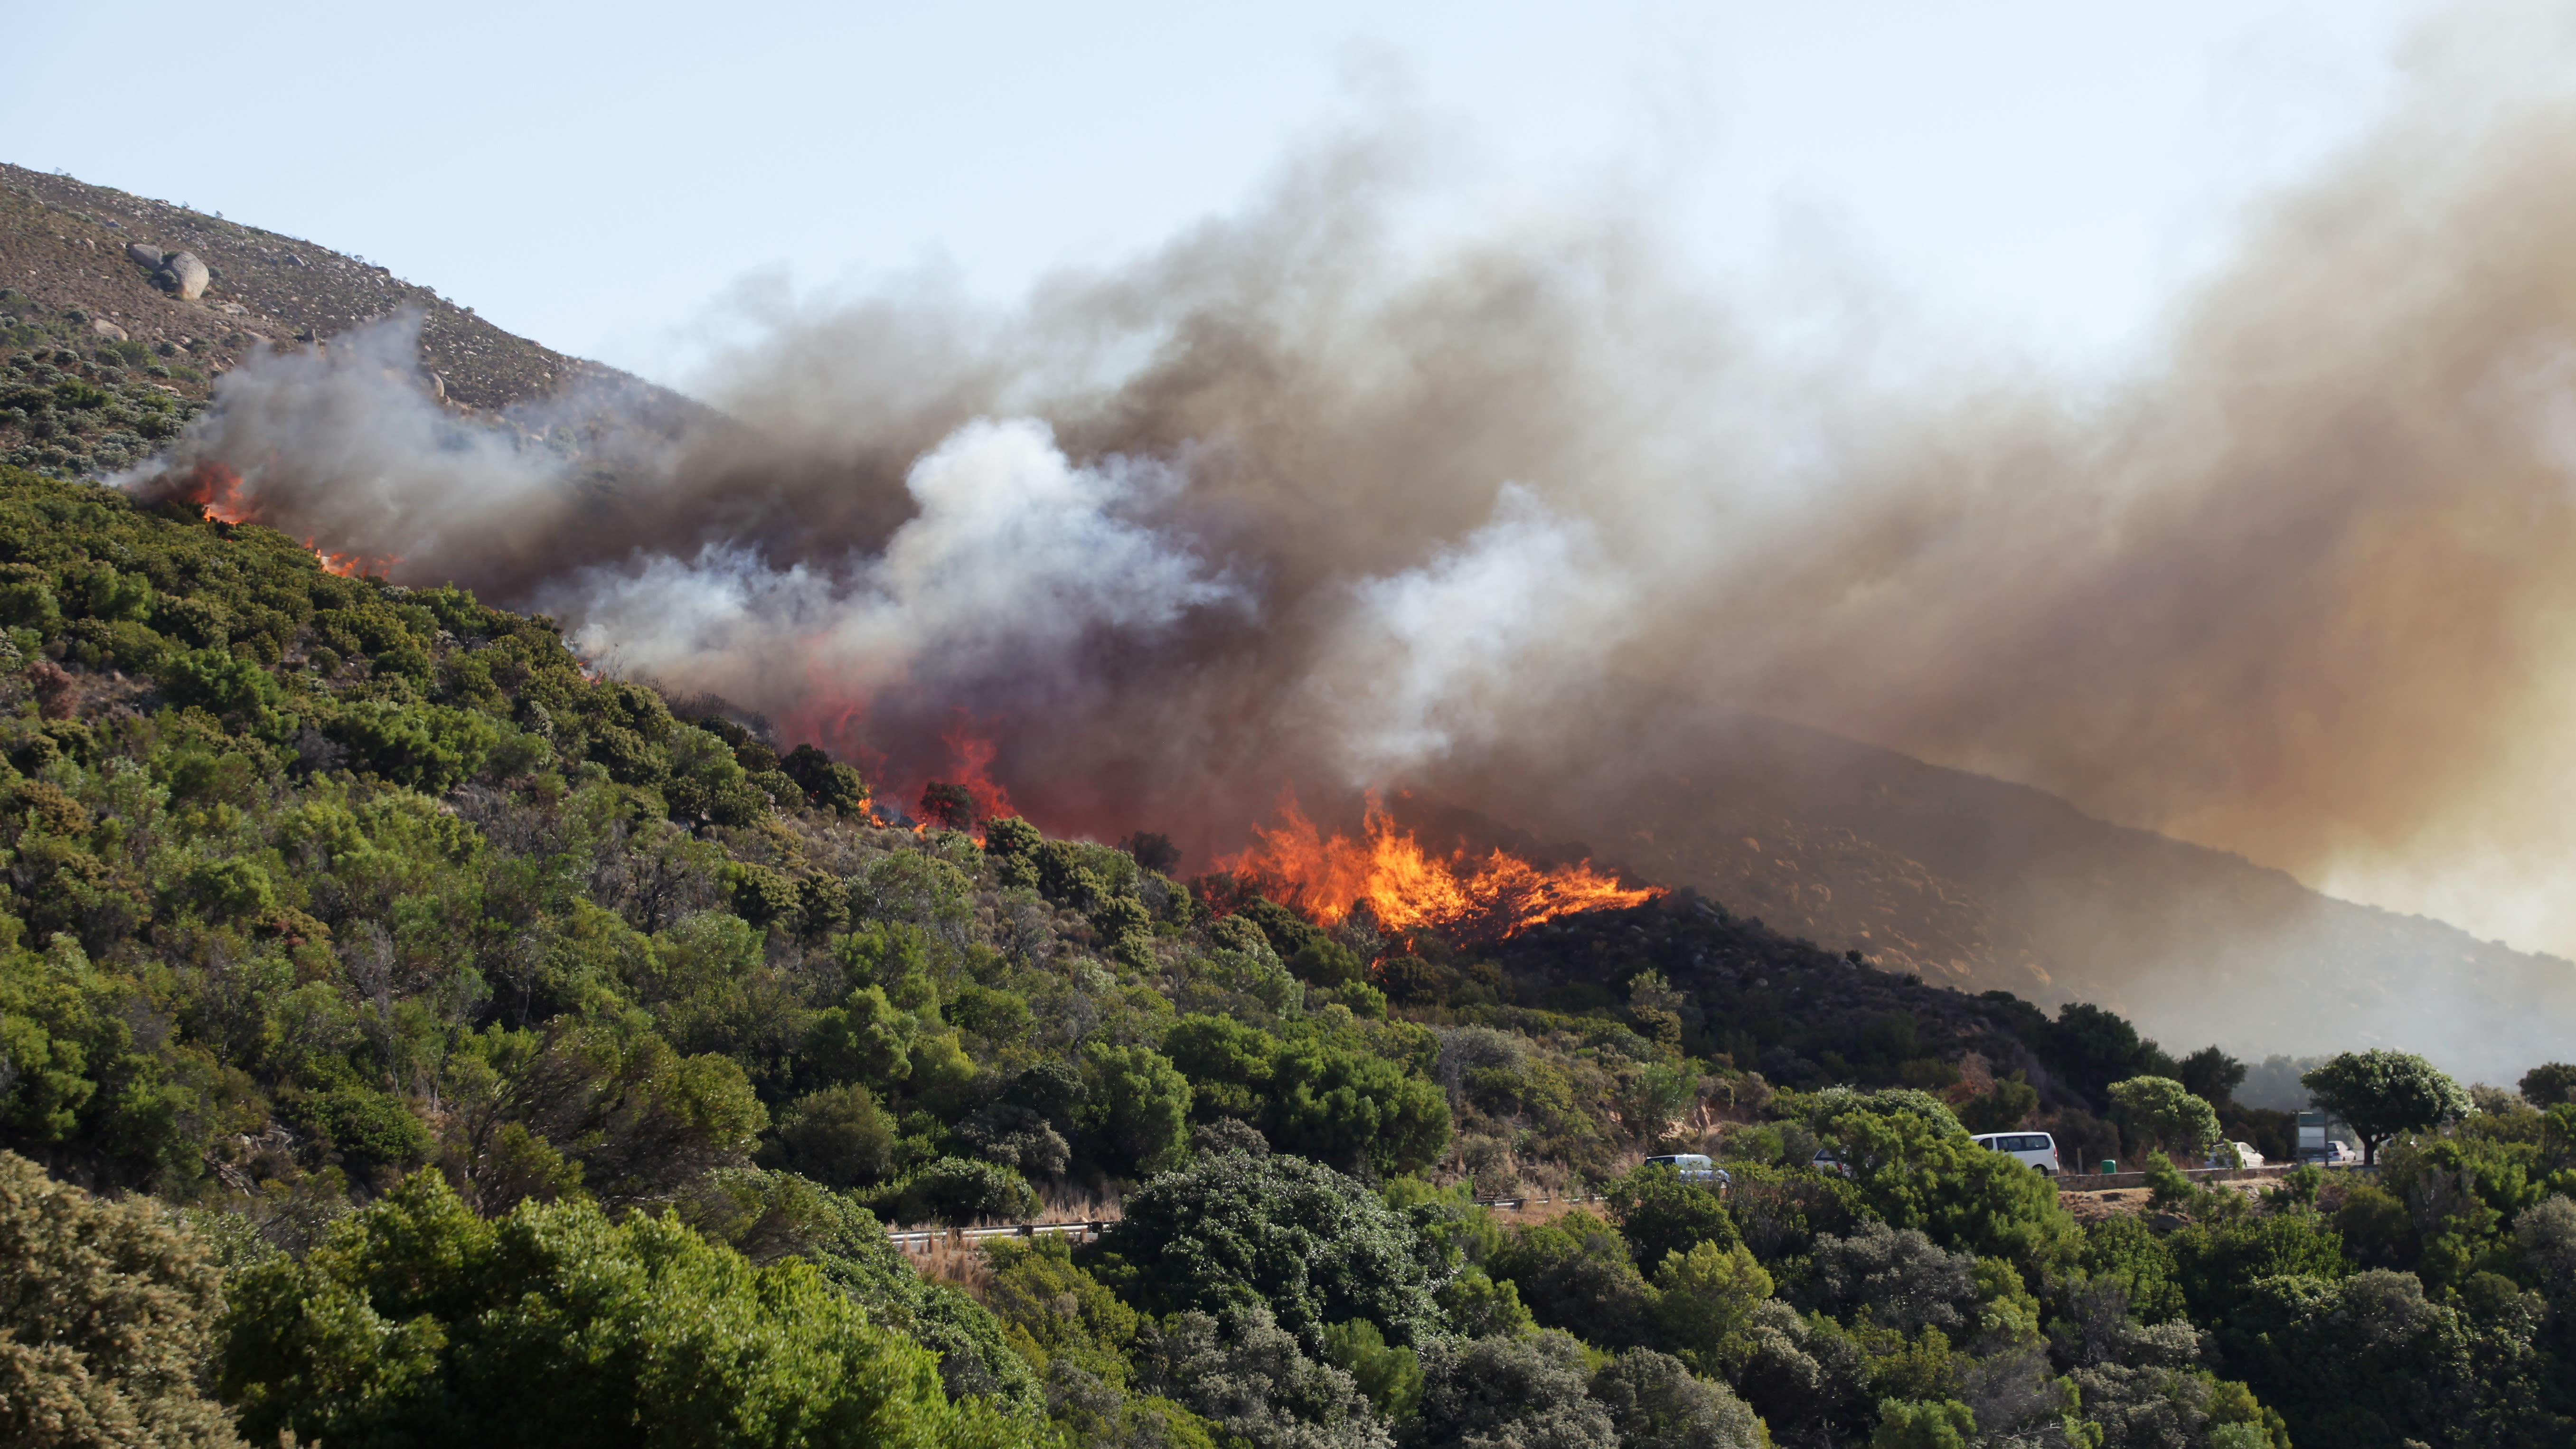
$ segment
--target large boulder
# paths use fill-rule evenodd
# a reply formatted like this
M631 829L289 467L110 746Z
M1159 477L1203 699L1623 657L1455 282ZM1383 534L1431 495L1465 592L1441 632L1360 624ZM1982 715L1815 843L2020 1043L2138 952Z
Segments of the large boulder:
M106 340L120 342L128 340L128 333L117 324L104 318L92 319L90 326L93 333Z
M154 277L155 282L184 299L193 300L199 297L210 280L210 272L204 263L189 252L182 251L166 255Z
M161 249L140 242L128 243L125 252L130 260L148 270L157 270L161 267L165 254Z

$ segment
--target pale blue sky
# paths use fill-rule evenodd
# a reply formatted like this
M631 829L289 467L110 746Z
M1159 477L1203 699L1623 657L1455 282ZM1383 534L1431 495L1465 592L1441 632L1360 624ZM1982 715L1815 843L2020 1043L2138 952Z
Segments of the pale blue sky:
M248 7L0 0L0 153L13 161L212 210L377 260L545 343L677 381L688 375L694 326L740 278L781 273L797 287L850 289L927 267L950 272L971 296L1005 302L1051 266L1112 261L1245 200L1293 147L1396 105L1430 122L1453 208L1642 193L1713 279L1757 275L1786 248L1819 246L1944 322L2053 355L2112 355L2140 339L2178 285L2222 256L2239 208L2361 134L2390 95L2401 39L2425 7L2405 0L2121 6L1986 0L1982 3L1227 5L505 4L474 0L406 8L279 0Z

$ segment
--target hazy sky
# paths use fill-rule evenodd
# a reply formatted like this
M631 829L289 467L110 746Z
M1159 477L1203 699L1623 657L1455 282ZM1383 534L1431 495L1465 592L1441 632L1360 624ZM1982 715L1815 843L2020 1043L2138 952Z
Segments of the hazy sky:
M1579 205L1607 190L1646 198L1717 278L1762 272L1785 255L1822 254L1944 323L2067 360L2134 341L2180 282L2221 255L2245 200L2312 167L2365 125L2386 96L2415 5L2376 0L2329 3L1640 5L1199 5L505 4L460 0L429 9L279 1L247 7L0 0L0 154L19 163L207 209L371 258L560 349L685 381L701 324L738 283L848 289L925 271L1000 302L1052 267L1121 258L1242 201L1299 141L1400 111L1432 138L1450 209Z

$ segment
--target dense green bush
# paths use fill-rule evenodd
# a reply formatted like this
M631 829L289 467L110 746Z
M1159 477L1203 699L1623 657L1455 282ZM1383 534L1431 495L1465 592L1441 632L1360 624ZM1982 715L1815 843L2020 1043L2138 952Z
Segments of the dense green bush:
M1359 1318L1373 1322L1397 1342L1412 1342L1439 1327L1434 1267L1413 1225L1360 1182L1318 1164L1292 1157L1227 1152L1155 1178L1126 1202L1122 1220L1106 1238L1101 1260L1111 1280L1132 1283L1132 1295L1157 1312L1199 1310L1217 1314L1261 1304L1289 1332L1318 1352L1326 1325Z
M0 1283L0 1442L56 1449L109 1449L113 1446L238 1446L229 1415L200 1391L200 1368L210 1349L222 1278L204 1245L161 1209L147 1202L113 1203L49 1179L35 1163L0 1151L0 1260L9 1266Z
M667 1218L613 1222L589 1205L524 1205L496 1221L476 1217L434 1173L423 1173L335 1228L306 1260L275 1259L243 1270L231 1288L219 1384L257 1440L287 1432L351 1446L463 1441L493 1444L1017 1444L1026 1433L992 1408L946 1402L932 1355L875 1326L809 1264L784 1261L762 1269Z

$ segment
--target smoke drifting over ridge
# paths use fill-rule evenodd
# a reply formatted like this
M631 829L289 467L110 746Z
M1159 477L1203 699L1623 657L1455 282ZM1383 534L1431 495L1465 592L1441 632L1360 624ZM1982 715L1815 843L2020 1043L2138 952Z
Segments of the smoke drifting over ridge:
M1747 708L2050 789L2103 816L2238 851L2313 879L2386 879L2438 896L2444 881L2557 854L2576 810L2567 635L2576 599L2576 167L2567 97L2474 98L2435 74L2373 141L2254 222L2234 264L2183 301L2162 355L2121 383L2075 391L1982 357L1930 369L1866 311L1795 319L1697 286L1644 217L1587 215L1423 250L1397 225L1413 185L1400 142L1352 140L1294 165L1262 203L1114 271L1055 278L1007 317L904 293L785 320L730 362L711 394L733 421L684 435L597 438L582 461L461 428L397 378L409 341L393 334L242 369L185 453L239 467L255 515L303 538L555 614L586 650L679 687L715 691L869 763L896 789L951 772L959 739L989 740L1012 800L1051 829L1172 829L1195 852L1236 845L1287 783L1380 785L1505 742L1598 754L1629 748L1623 709ZM2576 916L2514 915L2553 949L2576 947ZM1651 781L1686 744L1632 764Z

